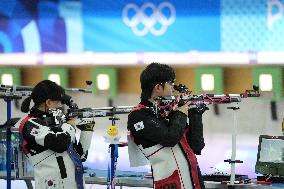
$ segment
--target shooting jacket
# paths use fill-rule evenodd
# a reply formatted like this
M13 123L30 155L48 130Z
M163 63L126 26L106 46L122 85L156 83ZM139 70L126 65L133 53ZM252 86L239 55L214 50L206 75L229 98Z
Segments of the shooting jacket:
M86 160L91 141L92 132L88 131L81 131L79 142L77 144L75 137L75 128L69 124L65 123L60 127L50 126L43 118L46 114L38 109L32 108L29 115L21 122L19 130L22 136L22 144L23 152L26 154L34 169L35 187L37 189L46 189L50 188L55 189L84 189L83 170L82 162Z
M148 101L143 101L129 114L128 121L128 129L134 142L143 154L150 162L152 169L154 181L154 188L157 189L167 188L184 189L200 189L205 188L202 180L200 171L195 154L200 154L204 146L202 118L202 114L191 114L189 117L189 126L187 123L187 116L183 113L179 111L175 111L170 114L167 119L161 117L155 113L155 109L152 103Z

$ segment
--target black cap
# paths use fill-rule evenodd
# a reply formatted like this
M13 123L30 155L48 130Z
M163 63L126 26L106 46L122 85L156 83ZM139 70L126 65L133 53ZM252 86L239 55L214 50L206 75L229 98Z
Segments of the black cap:
M60 86L54 82L49 80L44 80L40 82L34 87L34 88L31 95L31 98L36 105L38 105L44 102L48 99L55 100L63 101L65 96L65 90Z
M31 96L25 99L22 103L21 107L21 111L27 113L30 109L30 103L32 99L36 107L37 107L43 103L48 99L61 101L63 102L66 98L65 90L60 86L56 84L56 83L49 80L44 80L40 82L33 88L33 90Z

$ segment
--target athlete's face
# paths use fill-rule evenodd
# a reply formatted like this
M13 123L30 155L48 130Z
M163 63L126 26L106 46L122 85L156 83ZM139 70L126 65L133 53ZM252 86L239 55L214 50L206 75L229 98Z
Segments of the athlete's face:
M46 103L47 109L51 109L50 108L52 109L53 108L61 108L63 106L62 102L58 100L53 100L49 99L45 101L47 102Z
M174 81L167 81L169 82L165 82L157 84L154 88L154 97L163 96L172 96L174 92Z
M173 95L174 89L174 82L172 81L168 81L170 82L165 82L164 85L162 93L161 97L162 96L169 96Z

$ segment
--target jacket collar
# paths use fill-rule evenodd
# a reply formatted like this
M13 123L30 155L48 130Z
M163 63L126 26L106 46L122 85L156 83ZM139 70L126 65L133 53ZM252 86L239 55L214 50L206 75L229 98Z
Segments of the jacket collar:
M43 117L45 114L46 117L51 116L46 112L44 112L40 110L35 107L32 107L30 111L30 115L34 117Z
M154 103L153 103L148 100L141 100L140 104L141 104L147 107L155 107Z
M158 116L158 111L156 105L152 102L148 100L141 100L140 104L144 105L146 108L147 109L151 111L154 115Z

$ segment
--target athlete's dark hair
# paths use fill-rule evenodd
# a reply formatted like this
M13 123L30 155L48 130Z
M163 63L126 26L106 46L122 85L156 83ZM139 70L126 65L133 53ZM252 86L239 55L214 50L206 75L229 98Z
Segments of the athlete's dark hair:
M140 81L142 93L141 91L141 100L146 100L150 98L152 93L152 91L156 84L162 83L175 80L175 72L173 68L168 65L164 64L157 63L153 62L154 63L149 64L142 72L140 76Z

